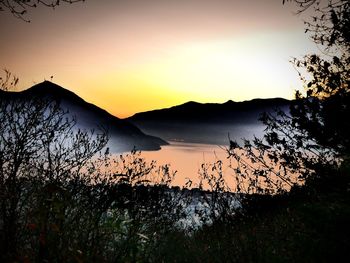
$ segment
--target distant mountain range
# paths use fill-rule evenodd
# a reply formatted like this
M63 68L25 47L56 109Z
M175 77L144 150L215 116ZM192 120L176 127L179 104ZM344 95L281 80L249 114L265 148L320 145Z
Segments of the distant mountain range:
M77 127L85 130L97 129L102 126L108 129L110 138L108 145L112 152L122 152L129 151L135 147L141 150L158 150L162 145L166 145L170 141L178 141L224 145L228 143L228 137L237 140L241 138L251 139L254 135L262 136L264 127L258 120L261 112L272 112L278 108L287 112L291 101L282 98L266 99L255 99L250 101L238 102L228 101L222 104L189 102L169 108L138 113L126 119L120 119L110 114L106 111L84 100L72 92L49 81L45 81L26 90L19 92L5 92L0 90L0 98L27 98L36 97L53 99L60 102L61 107L77 118Z
M258 136L262 136L264 127L258 120L262 112L272 112L278 108L287 112L291 101L280 98L274 98L272 99L257 99L241 102L234 102L230 100L222 104L212 103L208 103L204 104L195 102L188 102L181 105L165 109L155 110L136 114L131 117L127 118L127 120L141 128L144 132L161 137L166 140L170 140L199 143L219 144L224 145L228 143L228 137L237 140L241 138L251 139L254 135Z
M135 147L141 150L156 150L160 149L160 146L168 144L167 142L157 137L151 136L144 133L137 127L126 120L120 119L110 114L106 111L92 104L87 102L72 92L49 81L45 81L21 92L7 92L1 91L0 95L4 98L9 99L20 98L18 97L26 98L37 97L45 99L52 99L60 102L61 107L65 110L68 110L70 115L76 117L77 123L77 127L88 130L97 129L101 126L107 128L110 138L108 145L113 152L119 152L130 151Z

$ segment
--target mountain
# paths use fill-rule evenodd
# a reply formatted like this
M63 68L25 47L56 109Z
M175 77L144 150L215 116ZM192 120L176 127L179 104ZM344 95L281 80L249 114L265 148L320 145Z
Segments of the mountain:
M126 119L136 125L146 132L163 138L167 140L183 141L188 142L218 144L224 145L228 143L228 138L239 140L242 138L252 139L254 135L258 136L262 136L264 127L258 119L262 112L272 112L278 108L286 112L289 110L290 101L282 98L275 98L271 99L257 99L241 102L235 102L230 100L222 104L189 102L176 106L170 108L150 111L136 114Z
M138 128L126 120L120 119L110 114L106 111L92 104L87 102L74 93L49 81L45 81L21 92L1 92L1 97L14 98L28 98L37 97L45 99L52 99L61 103L60 104L61 108L68 111L70 115L76 118L77 122L77 127L86 130L97 129L100 127L108 128L109 140L108 145L113 152L120 152L129 151L136 147L136 149L145 150L159 150L161 145L166 145L167 142L159 138L145 134Z

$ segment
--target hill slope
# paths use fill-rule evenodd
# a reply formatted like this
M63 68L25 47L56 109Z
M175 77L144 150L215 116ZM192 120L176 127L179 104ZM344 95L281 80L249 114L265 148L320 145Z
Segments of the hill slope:
M238 102L228 101L222 104L209 103L205 104L194 102L188 102L184 104L165 109L149 111L149 112L138 113L127 119L127 120L136 125L146 132L163 138L167 140L177 140L189 142L220 144L226 144L228 141L228 136L233 139L239 140L241 138L251 138L255 135L262 135L264 127L258 120L261 112L273 112L277 107L288 112L290 101L278 97L273 99L255 99L250 101Z
M108 145L113 152L118 152L129 151L135 147L141 150L155 150L160 149L160 146L167 144L165 141L159 138L145 134L139 129L139 128L125 120L120 119L110 114L106 111L92 104L85 101L74 93L55 84L48 81L45 81L21 92L1 92L1 97L6 97L7 99L16 98L26 98L37 97L45 99L52 99L59 102L62 108L69 111L69 115L76 117L77 123L77 127L88 130L95 129L102 127L107 128L110 139Z

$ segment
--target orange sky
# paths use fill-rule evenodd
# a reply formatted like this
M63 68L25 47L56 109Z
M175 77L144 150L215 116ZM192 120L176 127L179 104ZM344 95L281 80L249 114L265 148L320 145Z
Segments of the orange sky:
M29 17L32 23L26 23L3 12L0 13L0 67L9 69L20 77L20 90L54 76L54 82L73 91L86 100L95 104L120 117L127 117L137 112L176 105L190 100L202 102L223 102L230 99L240 101L255 98L279 97L292 98L294 90L301 87L296 71L288 61L294 56L299 57L306 53L317 50L305 34L302 18L291 14L296 6L282 6L282 0L239 0L119 0L89 0L84 3L61 6L54 11L46 8L33 9Z

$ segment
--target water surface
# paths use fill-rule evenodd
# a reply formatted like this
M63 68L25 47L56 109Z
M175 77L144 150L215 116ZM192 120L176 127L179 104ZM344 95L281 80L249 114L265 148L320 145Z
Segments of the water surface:
M170 164L172 170L176 170L177 172L173 185L183 186L189 178L193 183L192 187L195 187L199 181L198 177L203 163L213 163L218 160L224 160L224 173L227 168L227 154L225 151L226 146L222 145L204 144L169 141L169 145L162 146L161 150L155 151L146 151L142 152L142 156L146 158L147 161L156 160L158 165Z

